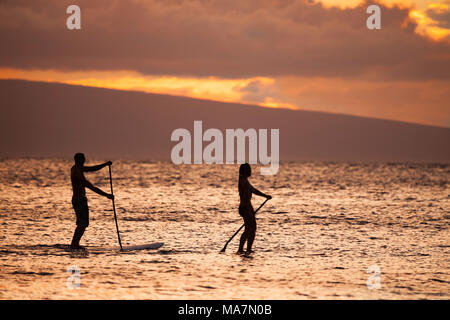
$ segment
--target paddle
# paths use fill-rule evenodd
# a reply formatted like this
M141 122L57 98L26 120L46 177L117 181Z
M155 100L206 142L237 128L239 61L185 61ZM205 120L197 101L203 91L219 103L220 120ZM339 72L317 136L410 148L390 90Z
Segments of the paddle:
M120 237L118 225L117 219L115 205L115 201L113 197L112 202L113 206L114 216L116 227L118 238L119 243L120 247L120 250L123 251L123 250ZM111 172L111 165L109 165L109 170L110 182L111 194L113 195L112 175Z
M245 222L233 235L226 243L222 250L219 252L225 252L226 248L228 244L239 232L245 225ZM263 206L269 199L267 198L257 209L255 212L255 216L256 214Z

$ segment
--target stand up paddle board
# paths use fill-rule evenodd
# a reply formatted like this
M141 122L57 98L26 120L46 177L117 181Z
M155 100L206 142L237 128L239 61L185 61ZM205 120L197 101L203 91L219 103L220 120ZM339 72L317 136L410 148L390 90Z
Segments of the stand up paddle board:
M132 246L125 246L123 247L123 251L142 250L157 249L163 246L165 244L163 243L149 243L151 244L147 244Z

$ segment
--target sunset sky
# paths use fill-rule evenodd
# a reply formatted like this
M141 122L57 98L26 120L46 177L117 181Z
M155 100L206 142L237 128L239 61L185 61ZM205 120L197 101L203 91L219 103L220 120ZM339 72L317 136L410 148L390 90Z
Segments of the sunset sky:
M332 112L450 127L450 0L392 0L363 2L354 0L230 0L224 1L190 0L118 1L6 0L0 2L0 79L24 79L177 95L221 101L257 104L262 106ZM381 6L381 30L367 30L366 25L366 7L374 2ZM66 30L66 7L77 3L81 8L81 30Z

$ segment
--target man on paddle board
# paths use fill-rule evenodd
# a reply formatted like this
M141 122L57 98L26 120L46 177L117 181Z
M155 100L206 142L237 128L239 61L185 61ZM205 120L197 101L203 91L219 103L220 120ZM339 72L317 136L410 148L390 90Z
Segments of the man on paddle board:
M244 253L244 250L243 250L245 242L247 241L247 253L252 253L252 245L255 237L256 229L256 224L255 213L251 203L251 198L253 194L271 199L271 196L263 193L252 186L248 180L251 175L251 166L247 163L245 163L240 166L239 173L239 181L238 188L240 197L239 214L243 217L244 221L245 227L243 234L241 235L238 253Z
M75 164L71 169L71 180L73 192L72 203L76 216L76 224L77 226L74 233L71 245L71 249L80 249L84 248L79 245L80 240L89 224L89 211L85 189L86 187L100 195L107 197L109 199L114 199L114 195L106 193L91 184L84 176L84 172L91 172L100 170L106 166L110 166L113 162L109 161L95 166L83 166L86 160L83 153L76 153L74 157Z

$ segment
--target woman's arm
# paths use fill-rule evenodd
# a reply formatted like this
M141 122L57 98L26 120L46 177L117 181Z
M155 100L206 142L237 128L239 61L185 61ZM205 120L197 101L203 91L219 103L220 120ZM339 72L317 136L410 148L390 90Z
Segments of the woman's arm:
M250 186L250 190L252 193L262 197L265 197L269 199L273 198L271 196L264 193L255 188L251 185Z

